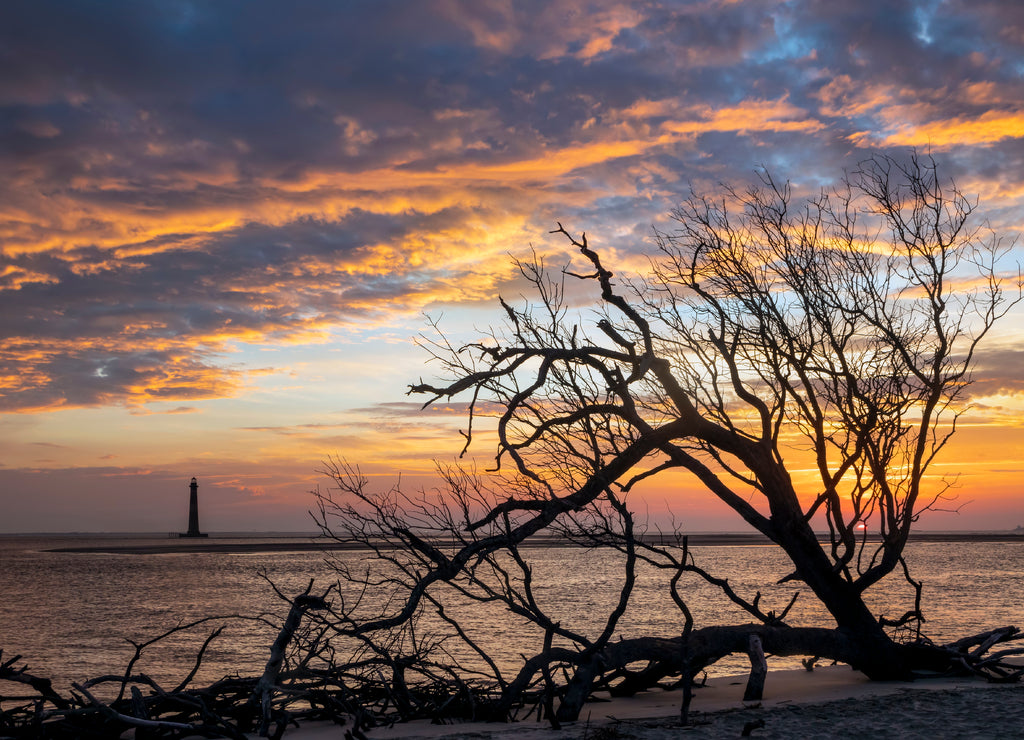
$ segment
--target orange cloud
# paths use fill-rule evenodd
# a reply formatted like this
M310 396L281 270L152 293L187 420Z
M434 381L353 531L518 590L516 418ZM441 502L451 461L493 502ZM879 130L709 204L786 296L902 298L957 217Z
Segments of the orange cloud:
M691 135L713 132L814 132L824 128L824 124L810 116L808 112L783 100L749 100L735 106L716 108L701 106L689 109L690 119L663 124L662 129L675 133Z
M876 111L891 104L899 95L899 91L890 85L882 83L872 83L854 79L848 75L841 74L835 76L813 95L820 101L820 111L823 115L840 118L853 118Z
M849 139L859 146L903 146L930 147L935 150L964 146L987 146L1006 140L1024 136L1024 109L1020 109L1017 91L992 81L964 82L958 86L929 89L908 89L886 84L873 84L855 80L848 75L838 75L816 93L823 115L846 118L871 117L880 124L851 135ZM949 111L970 111L949 116Z
M937 150L965 146L986 146L1008 139L1024 137L1024 111L993 111L989 110L975 117L960 117L899 125L885 133L861 132L850 137L856 144L869 143L873 145L929 147Z
M52 284L58 282L57 278L51 275L41 272L33 270L29 270L12 265L7 265L0 268L0 291L7 289L18 290L27 284L36 283Z

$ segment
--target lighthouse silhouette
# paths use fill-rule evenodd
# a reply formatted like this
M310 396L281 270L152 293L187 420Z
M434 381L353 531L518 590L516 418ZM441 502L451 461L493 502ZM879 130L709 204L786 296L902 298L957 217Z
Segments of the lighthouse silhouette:
M192 477L190 483L189 512L188 532L179 534L179 537L207 537L207 534L200 532L198 518L198 483L196 478Z

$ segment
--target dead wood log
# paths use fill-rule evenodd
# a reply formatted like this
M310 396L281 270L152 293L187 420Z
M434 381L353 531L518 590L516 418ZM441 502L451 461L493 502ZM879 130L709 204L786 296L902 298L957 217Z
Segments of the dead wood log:
M293 600L288 615L271 648L271 654L264 671L257 683L248 702L250 706L259 708L261 718L258 732L261 737L267 737L271 723L273 691L278 684L279 675L284 662L286 651L302 621L304 614L309 610L327 610L328 605L323 597L308 594L314 584L311 580L307 590Z
M749 645L748 654L751 664L751 669L743 697L743 701L760 701L763 697L764 686L767 674L767 664L761 640L755 633L749 636Z
M203 725L157 720L143 719L121 713L98 699L80 684L74 683L71 685L81 693L100 714L128 727L135 727L159 729L179 730L195 734L205 734ZM244 737L241 733L237 733L237 737Z
M3 652L0 648L0 678L0 679L17 683L28 685L46 700L52 703L55 707L63 709L69 708L69 703L54 690L50 679L35 676L27 672L27 664L17 669L15 665L23 656L17 655L11 659L3 662Z
M670 675L695 674L728 654L751 653L751 637L756 637L761 646L762 658L752 658L752 664L761 662L764 651L783 656L811 656L847 663L856 668L865 657L863 646L841 630L809 627L749 624L744 625L708 627L691 631L684 649L680 638L639 637L609 643L597 654L588 654L563 648L555 648L527 660L502 700L504 706L510 706L546 663L558 664L576 669L564 690L558 714L559 721L575 721L600 676L617 675L626 676L615 688L616 694L633 693L656 686L660 680ZM957 642L960 651L928 644L897 645L906 660L918 670L956 671L959 660L964 662L960 672L971 672L965 666L976 666L982 662L976 646L997 644L1017 634L1016 628L1006 628ZM625 668L632 663L647 663L643 670L630 672ZM996 680L1006 680L986 665L989 676ZM752 667L752 678L761 669ZM683 654L687 657L687 666L683 666Z

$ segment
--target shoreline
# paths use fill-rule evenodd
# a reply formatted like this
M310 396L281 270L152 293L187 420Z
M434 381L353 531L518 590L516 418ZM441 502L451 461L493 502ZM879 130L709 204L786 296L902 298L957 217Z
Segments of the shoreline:
M187 538L168 537L164 539L155 539L145 544L119 545L83 545L45 549L41 552L143 555L156 554L208 553L243 554L252 553L336 551L341 550L366 550L365 545L319 540L314 537L276 538L272 541L256 542L236 541L248 538L235 536L222 538L212 535L197 541ZM909 543L1024 543L1024 535L1011 533L925 532L910 534ZM770 539L755 533L694 533L686 536L691 546L774 546ZM572 546L554 538L542 538L522 544L521 547L568 547ZM670 537L648 536L645 540L667 545L676 541Z
M553 730L547 722L523 721L512 724L469 722L433 725L423 720L364 731L369 740L566 740L573 738L633 738L637 740L675 740L681 736L719 740L739 738L745 727L765 723L750 732L752 738L773 739L854 737L859 736L898 737L902 740L935 740L948 737L1009 737L1024 725L1024 684L992 684L974 677L921 679L913 682L872 682L846 665L818 667L811 673L801 669L769 671L762 702L742 702L747 676L729 676L709 680L707 686L695 690L688 726L680 727L678 719L680 691L648 691L634 697L588 703L578 721ZM309 724L288 731L285 736L297 740L328 740L347 730L334 725Z

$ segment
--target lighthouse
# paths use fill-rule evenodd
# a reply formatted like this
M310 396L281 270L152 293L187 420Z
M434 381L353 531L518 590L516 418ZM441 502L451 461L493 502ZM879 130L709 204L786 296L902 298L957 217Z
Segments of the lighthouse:
M192 477L190 484L188 532L179 535L179 537L207 537L207 534L200 532L198 518L198 483L196 478Z

